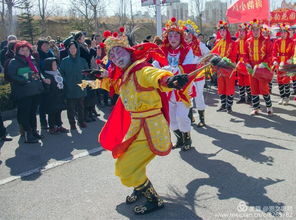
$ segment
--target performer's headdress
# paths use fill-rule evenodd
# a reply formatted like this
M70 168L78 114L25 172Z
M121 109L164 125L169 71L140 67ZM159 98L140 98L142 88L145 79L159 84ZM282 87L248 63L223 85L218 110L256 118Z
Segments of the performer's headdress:
M284 23L279 25L280 29L280 31L284 31L289 32L291 29L290 25L288 25Z
M163 38L164 40L167 36L169 32L174 31L180 33L182 35L184 32L184 28L179 25L181 24L177 24L180 23L180 21L177 23L177 19L174 17L173 17L169 20L168 20L163 29Z
M240 30L246 30L247 31L249 27L247 23L243 23L239 25L238 28Z
M229 27L227 22L220 20L217 25L217 28L218 30L223 29L228 29L228 27Z
M127 37L125 34L125 30L124 27L120 27L119 30L120 34L117 33L119 32L114 32L112 33L111 31L107 30L103 33L103 35L105 39L104 43L104 47L105 47L107 56L112 48L118 46L123 47L127 49L130 48ZM99 45L102 46L103 46L103 45Z
M186 32L190 33L194 35L196 35L200 32L198 26L194 23L196 22L194 22L189 19L185 21L181 20L179 20L179 24L182 29Z
M253 19L249 24L250 29L252 29L261 28L262 26L258 20L257 19Z

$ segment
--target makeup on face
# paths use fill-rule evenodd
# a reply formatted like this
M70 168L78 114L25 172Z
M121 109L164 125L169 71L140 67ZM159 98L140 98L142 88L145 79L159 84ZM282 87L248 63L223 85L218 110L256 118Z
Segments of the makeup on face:
M190 44L192 42L192 38L193 38L192 34L188 32L185 32L185 41Z
M109 55L109 59L117 66L123 69L127 67L129 64L131 60L131 58L130 54L127 50L122 47L117 46L119 47L114 47L110 50Z
M180 33L179 33L175 31L172 31L168 33L168 40L170 45L173 49L177 48L180 44L181 40L181 36Z
M260 29L258 28L254 28L253 30L252 28L253 35L256 39L257 38L260 36Z
M222 28L220 29L219 30L221 37L225 39L226 37L226 32L227 34L226 29Z

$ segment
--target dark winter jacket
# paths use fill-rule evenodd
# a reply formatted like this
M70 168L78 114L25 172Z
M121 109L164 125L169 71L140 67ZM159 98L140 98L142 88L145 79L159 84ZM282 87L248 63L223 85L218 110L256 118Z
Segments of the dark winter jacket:
M44 71L43 67L44 69L44 61L45 59L50 57L54 57L54 55L52 51L50 50L49 49L48 53L43 52L41 49L38 49L39 59L39 66L41 71L43 72Z
M46 105L45 108L46 113L50 113L57 112L57 111L65 109L66 105L65 104L65 94L64 89L62 89L58 88L57 83L53 75L46 73L46 70L43 74L44 77L51 80L51 84L46 87L46 90L43 97L44 97Z
M44 90L43 84L41 80L36 80L32 78L32 74L33 72L29 66L29 65L23 56L17 54L10 62L8 65L7 70L7 74L9 79L11 83L11 89L12 97L17 100L22 98L39 94L41 94ZM35 61L33 57L32 60L35 66L37 66Z
M79 54L79 50L77 50L77 55L74 57L69 54L66 58L63 59L60 66L60 70L64 80L66 98L72 99L70 98L78 98L85 97L86 95L86 91L81 89L81 88L77 85L81 83L84 78L84 77L81 71L89 68L87 63L85 59L81 58Z

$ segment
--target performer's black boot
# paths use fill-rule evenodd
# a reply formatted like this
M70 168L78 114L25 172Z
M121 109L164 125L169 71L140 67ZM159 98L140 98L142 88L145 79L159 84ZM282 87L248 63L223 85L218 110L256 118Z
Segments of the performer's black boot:
M205 117L204 116L205 110L198 110L199 117L200 121L197 125L199 127L204 127L206 125L205 122Z
M173 131L176 137L177 137L177 141L175 145L172 147L173 149L177 148L181 148L184 144L183 136L182 132L178 129L178 130Z
M192 124L196 121L195 120L193 116L193 108L190 108L188 115L188 116L190 119L191 120L191 124Z
M186 151L191 149L192 142L190 134L190 130L189 132L181 132L183 133L184 143L184 144L182 148L183 151Z
M134 190L132 194L126 197L126 204L131 204L135 202L142 197L142 193L149 184L151 182L147 179L143 184L139 186L134 188Z
M134 207L134 210L135 214L144 214L160 209L164 207L164 202L159 196L156 192L153 186L149 180L147 181L149 182L148 185L141 191L142 195L147 199L146 203L143 205L138 205Z

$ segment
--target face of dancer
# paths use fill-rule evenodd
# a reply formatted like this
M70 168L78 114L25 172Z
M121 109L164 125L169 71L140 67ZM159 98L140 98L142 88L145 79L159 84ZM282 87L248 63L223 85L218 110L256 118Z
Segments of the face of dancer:
M254 38L259 38L260 34L260 28L253 28L252 30Z
M127 50L122 47L117 46L112 48L109 53L109 58L114 64L122 69L125 69L130 64L131 58L130 54Z
M18 54L23 55L21 56L29 57L31 52L29 48L27 47L21 47L18 52Z
M227 33L226 29L223 28L219 30L220 34L223 39L226 39L226 35Z
M281 37L282 39L286 39L288 37L288 33L286 31L282 31L281 33Z
M192 39L193 37L191 33L185 32L185 41L190 44L192 41Z
M168 40L170 45L173 49L177 48L180 44L181 40L181 36L180 33L179 33L175 31L172 31L168 33Z
M240 30L239 33L239 37L242 39L244 39L246 35L246 32L244 30Z

